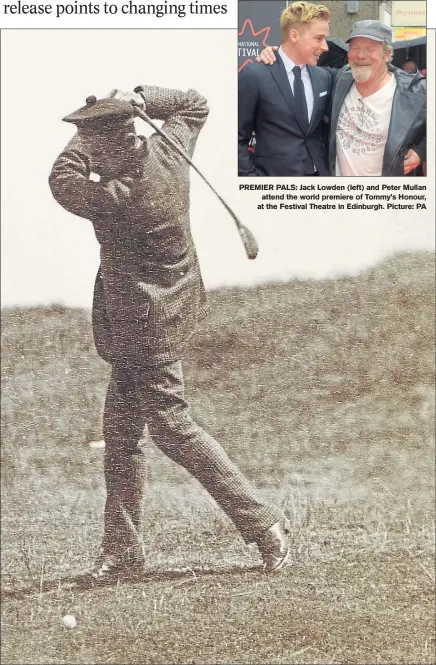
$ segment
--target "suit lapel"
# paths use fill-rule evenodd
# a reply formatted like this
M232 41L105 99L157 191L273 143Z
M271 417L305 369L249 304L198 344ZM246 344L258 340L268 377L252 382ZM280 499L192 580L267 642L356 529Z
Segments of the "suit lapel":
M284 64L279 54L277 54L276 62L272 65L267 66L288 106L303 135L305 135L305 133L298 122L297 118L295 101Z
M307 65L307 67L312 87L313 95L313 108L310 122L308 130L308 134L310 133L313 127L316 123L319 111L321 107L320 97L320 93L325 91L322 88L322 79L318 71L316 66Z
M348 72L339 74L332 91L331 133L336 131L340 111L347 95L353 84L354 80L350 72Z

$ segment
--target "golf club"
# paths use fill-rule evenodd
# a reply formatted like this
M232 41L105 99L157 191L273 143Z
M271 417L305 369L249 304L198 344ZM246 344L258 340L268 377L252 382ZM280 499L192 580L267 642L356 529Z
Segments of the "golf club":
M247 257L252 260L255 259L258 253L258 244L252 232L244 225L240 222L236 215L207 179L195 165L191 160L188 154L183 151L172 138L168 135L152 121L149 117L139 106L135 104L135 112L137 116L147 123L171 145L187 162L198 174L214 193L232 217L235 223L244 246Z

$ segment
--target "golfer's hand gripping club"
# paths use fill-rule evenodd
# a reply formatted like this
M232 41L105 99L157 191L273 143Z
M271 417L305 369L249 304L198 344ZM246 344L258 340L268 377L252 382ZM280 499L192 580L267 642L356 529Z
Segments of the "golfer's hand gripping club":
M192 161L189 156L177 143L152 121L146 113L135 103L135 112L137 116L147 123L173 147L187 162L197 173L209 187L221 202L233 219L235 223L244 246L247 257L252 260L256 258L258 253L258 245L254 236L250 230L240 222L235 213L219 194L207 179L195 165Z

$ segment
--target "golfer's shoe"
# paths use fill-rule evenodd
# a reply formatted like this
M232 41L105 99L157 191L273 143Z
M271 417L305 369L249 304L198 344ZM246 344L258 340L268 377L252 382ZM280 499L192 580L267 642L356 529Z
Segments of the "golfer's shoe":
M264 572L269 573L277 571L284 567L288 562L290 555L290 546L288 537L289 527L287 521L283 526L279 521L265 532L257 542L258 548L262 557L264 568Z
M83 582L93 584L110 584L122 580L134 579L139 577L143 574L145 566L145 559L141 556L122 555L118 556L101 553L98 557L93 567L83 575Z

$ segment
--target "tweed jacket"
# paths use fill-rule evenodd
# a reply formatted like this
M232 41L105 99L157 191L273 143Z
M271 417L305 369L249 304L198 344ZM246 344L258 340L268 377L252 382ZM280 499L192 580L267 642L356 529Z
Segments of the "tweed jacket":
M148 139L142 138L141 169L118 179L90 181L91 167L84 143L79 134L74 137L55 161L48 181L54 197L66 210L92 221L100 249L100 265L95 284L93 307L93 329L96 348L99 355L109 362L130 365L152 364L181 358L183 344L192 333L196 323L207 313L207 300L190 226L189 213L189 165L162 136L155 133ZM162 128L192 157L199 133L209 115L206 100L193 90L185 92L152 86L141 86L146 102L146 111L151 118L165 121Z

